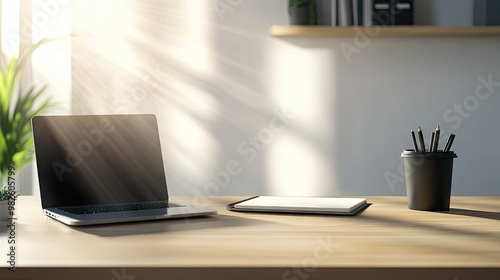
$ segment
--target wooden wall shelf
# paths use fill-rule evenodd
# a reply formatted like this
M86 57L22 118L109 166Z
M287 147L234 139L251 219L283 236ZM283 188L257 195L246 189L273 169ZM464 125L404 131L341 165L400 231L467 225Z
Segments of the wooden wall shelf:
M393 26L351 27L314 26L276 25L271 27L270 34L275 37L352 37L361 33L371 37L449 37L451 36L460 37L464 36L469 37L495 37L500 36L500 26Z

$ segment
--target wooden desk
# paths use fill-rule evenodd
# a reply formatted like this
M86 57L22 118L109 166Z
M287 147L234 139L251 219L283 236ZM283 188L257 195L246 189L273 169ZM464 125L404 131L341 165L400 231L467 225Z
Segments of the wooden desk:
M382 279L434 279L439 280L500 279L500 197L453 197L451 212L425 212L408 210L405 197L369 197L370 207L356 217L235 213L225 210L226 204L243 198L237 197L210 197L205 204L218 209L219 214L211 217L118 224L102 226L70 227L43 216L38 197L20 197L17 203L17 223L15 227L17 272L9 272L3 256L0 271L0 279L99 279L133 280L150 279ZM7 231L2 227L0 245L1 255L5 256ZM175 202L192 203L193 198L176 198Z

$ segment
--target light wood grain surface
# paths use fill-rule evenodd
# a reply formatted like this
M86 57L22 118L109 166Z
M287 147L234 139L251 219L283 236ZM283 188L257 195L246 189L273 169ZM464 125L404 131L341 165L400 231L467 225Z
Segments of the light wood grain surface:
M225 206L244 197L221 197L197 198L175 197L171 199L184 203L200 203L217 209L220 213L215 216L173 220L165 220L97 226L69 227L45 216L42 212L38 197L19 197L18 202L16 231L17 251L17 268L39 267L96 268L140 268L213 269L224 269L231 268L246 269L267 268L283 277L288 268L300 268L304 271L318 271L322 268L335 269L364 268L379 269L418 268L456 270L469 268L490 273L500 273L500 197L453 197L450 212L429 212L408 210L405 197L368 197L371 206L356 217L309 215L242 213L226 211ZM2 229L1 254L5 253L7 232ZM294 279L291 271L284 279Z
M500 27L496 26L388 26L356 27L308 26L286 25L277 25L271 27L270 34L275 37L352 37L356 36L379 37L447 37L451 36L460 37L496 37L500 36Z

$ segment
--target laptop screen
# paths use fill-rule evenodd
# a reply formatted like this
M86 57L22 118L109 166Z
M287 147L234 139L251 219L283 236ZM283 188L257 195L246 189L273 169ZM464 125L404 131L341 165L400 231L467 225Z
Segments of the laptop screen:
M168 200L168 195L156 118L154 115L117 115L83 116L39 116L32 119L33 134L35 146L36 160L43 208L100 204L158 201Z

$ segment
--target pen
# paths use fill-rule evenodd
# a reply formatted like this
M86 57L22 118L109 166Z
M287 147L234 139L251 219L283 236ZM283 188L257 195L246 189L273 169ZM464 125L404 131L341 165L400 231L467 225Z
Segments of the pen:
M426 149L425 150L425 145L423 135L423 133L420 127L419 126L417 134L418 132L418 134L420 145L420 149L422 153L425 153Z
M435 136L435 132L431 132L430 144L429 148L429 152L432 152L432 147L434 146Z
M445 152L449 152L450 149L453 143L455 136L454 134L450 134L450 135L446 143L445 147L443 151Z
M411 130L411 134L413 143L414 149L415 152L419 152L419 151L416 139L415 134L413 130Z
M438 125L435 131L434 144L433 142L434 146L432 148L432 152L437 152L437 150L439 142L440 132L440 128Z

